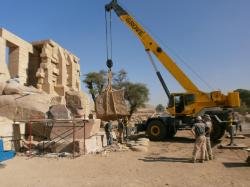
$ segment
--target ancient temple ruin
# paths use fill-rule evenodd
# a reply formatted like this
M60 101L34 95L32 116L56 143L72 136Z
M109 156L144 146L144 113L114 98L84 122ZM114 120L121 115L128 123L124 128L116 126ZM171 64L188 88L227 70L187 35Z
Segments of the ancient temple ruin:
M80 91L80 71L79 58L65 49L55 42L51 40L47 40L37 41L30 43L22 39L8 31L0 27L0 82L6 81L11 78L19 77L20 83L26 86L30 86L31 85L39 89L44 91L49 94L57 96L65 96L65 93L70 90L73 91Z
M104 133L100 133L100 120L93 118L93 115L89 115L91 111L89 96L81 90L79 58L52 40L44 40L32 42L27 42L14 34L0 27L0 127L0 136L5 139L5 144L6 150L10 149L14 139L15 141L15 150L19 152L21 144L19 140L27 141L27 137L44 142L45 141L49 144L51 149L52 143L56 151L74 150L80 153L83 151L87 153L101 149L105 142L103 142ZM75 129L76 120L81 121ZM49 133L45 133L44 129L49 129ZM75 146L78 142L78 148ZM84 143L84 146L80 146Z

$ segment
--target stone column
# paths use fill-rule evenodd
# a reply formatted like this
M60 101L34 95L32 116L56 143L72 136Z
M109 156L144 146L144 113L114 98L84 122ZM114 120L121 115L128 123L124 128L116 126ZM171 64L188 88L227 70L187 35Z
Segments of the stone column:
M27 83L28 70L29 56L29 52L21 47L10 47L9 64L10 76L13 78L17 76L17 75L19 76L20 84L24 84L23 85Z
M40 66L43 70L44 68L45 75L44 80L44 84L42 86L44 91L49 94L54 94L53 76L53 71L51 61L49 58L44 58L43 57L42 62Z
M59 84L62 86L68 85L67 84L67 66L66 68L67 62L62 48L59 47L59 68L58 83Z
M29 52L25 49L21 47L19 47L19 70L18 72L21 85L22 84L26 84L28 79L28 73L29 57Z
M6 62L6 41L2 38L0 36L0 82L4 82L7 81L10 77L8 68Z

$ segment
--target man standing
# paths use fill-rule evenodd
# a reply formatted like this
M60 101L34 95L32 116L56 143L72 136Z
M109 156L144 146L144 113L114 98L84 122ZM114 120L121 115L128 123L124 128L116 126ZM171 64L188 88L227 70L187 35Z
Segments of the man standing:
M118 133L119 137L118 141L119 143L123 143L123 139L124 135L123 136L124 132L123 134L124 129L124 125L121 119L119 119L118 122Z
M194 163L196 162L196 158L199 151L201 152L201 161L203 164L205 157L206 146L205 129L205 124L200 116L199 115L196 119L197 121L192 128L191 131L195 137L195 143L193 151L193 155L192 162Z
M240 117L238 112L234 112L233 115L233 120L236 127L236 128L234 132L234 136L236 136L238 131L242 132L242 129Z
M107 145L112 145L113 141L112 130L112 124L110 120L109 119L108 123L106 123L104 128L106 133L107 141Z
M212 129L212 122L210 116L207 114L205 114L203 118L205 122L205 131L206 135L205 133L206 141L206 160L212 160L213 158L212 150L211 145L210 136Z
M234 114L230 113L228 115L228 121L227 130L230 136L230 144L229 142L228 146L232 146L235 145L234 142L234 136L233 138L234 134L233 121L233 115Z
M128 118L126 117L124 117L123 122L125 130L125 136L126 138L124 139L128 140Z

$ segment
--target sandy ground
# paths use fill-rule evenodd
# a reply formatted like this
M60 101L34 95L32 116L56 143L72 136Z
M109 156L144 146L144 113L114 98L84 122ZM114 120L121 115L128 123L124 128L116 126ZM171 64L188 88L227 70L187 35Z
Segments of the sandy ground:
M192 187L199 186L233 186L237 187L250 186L250 167L245 164L247 153L243 150L234 150L218 149L216 144L213 148L216 157L215 160L203 163L190 163L190 159L193 146L193 140L191 134L186 131L180 131L172 141L160 142L150 142L148 152L135 152L131 151L123 152L114 152L103 155L92 155L84 156L74 159L62 158L58 159L17 157L6 162L4 166L0 168L0 187L59 187L98 186L150 186L188 186ZM247 138L242 140L236 140L236 143L244 143L250 147L250 129L245 131ZM229 139L224 139L223 142L227 143Z

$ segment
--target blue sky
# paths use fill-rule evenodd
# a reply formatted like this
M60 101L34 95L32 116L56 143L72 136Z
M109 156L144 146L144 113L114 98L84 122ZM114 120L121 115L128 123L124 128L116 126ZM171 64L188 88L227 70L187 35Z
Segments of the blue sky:
M186 63L216 90L217 89L225 92L240 88L250 89L250 0L244 0L125 0L119 0L120 4L126 8L134 15L136 19L152 32L152 36L161 44L165 51L169 54L200 89L206 91L212 91L184 64ZM52 39L78 56L81 60L81 68L82 74L102 69L106 69L105 32L104 5L110 0L44 0L40 1L30 0L1 0L0 23L0 27L3 27L28 41L33 41L45 39ZM113 50L114 72L122 69L126 69L128 73L130 81L145 83L150 90L150 104L156 104L161 103L165 105L167 101L165 94L155 74L141 43L127 27L113 14ZM183 91L181 87L163 67L159 62L158 66L171 92L178 92ZM176 54L184 59L185 63L178 58ZM81 86L83 90L87 91L85 86Z

